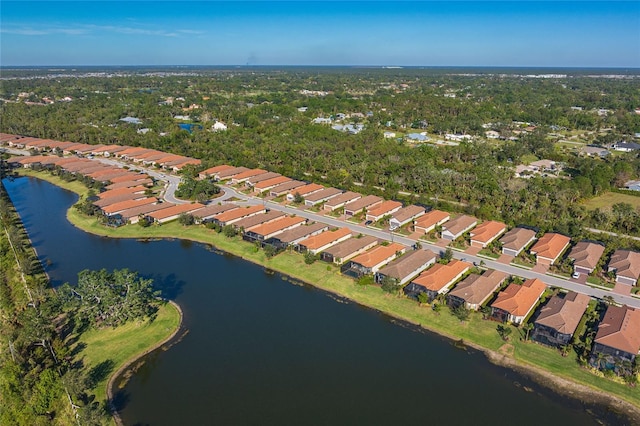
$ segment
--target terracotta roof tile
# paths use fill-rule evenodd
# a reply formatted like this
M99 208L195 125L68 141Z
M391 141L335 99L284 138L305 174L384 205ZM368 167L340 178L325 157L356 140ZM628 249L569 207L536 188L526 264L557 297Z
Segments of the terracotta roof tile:
M546 285L540 280L536 278L527 280L521 285L515 284L511 284L503 291L499 293L497 298L491 306L507 312L515 316L525 316L538 301L546 289Z

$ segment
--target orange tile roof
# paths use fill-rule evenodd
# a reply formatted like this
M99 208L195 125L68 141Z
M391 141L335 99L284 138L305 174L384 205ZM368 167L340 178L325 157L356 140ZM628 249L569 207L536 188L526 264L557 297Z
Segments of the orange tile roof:
M371 208L367 213L369 215L375 216L377 217L382 216L390 212L395 209L398 209L402 207L402 203L395 201L391 200L387 200Z
M235 167L228 165L218 165L205 170L199 173L202 175L212 175L221 171L234 169Z
M536 278L525 281L522 285L514 284L510 284L506 289L499 293L497 298L491 306L505 311L514 316L525 316L538 301L546 289L546 285L540 280Z
M447 264L437 264L422 273L412 282L422 286L429 290L438 292L444 288L452 284L458 278L473 266L469 263L453 259Z
M374 267L392 256L397 252L406 250L406 247L397 243L392 243L386 246L379 245L364 253L352 259L352 262L357 263L365 267L370 268Z
M119 176L110 180L112 183L116 183L123 182L139 180L143 179L147 179L149 177L145 174L142 174L133 172L129 172L129 174L121 176Z
M355 192L347 191L340 195L333 197L326 202L324 206L336 206L354 201L355 201L363 196L360 194Z
M310 250L316 250L347 235L352 234L349 228L343 227L334 231L326 231L321 233L317 235L312 236L301 241L298 244L305 247Z
M280 176L269 179L256 183L254 187L256 190L260 190L265 188L269 188L292 180L291 178L284 176Z
M640 350L640 311L626 306L619 307L611 304L608 308L600 324L594 341L603 345L637 355Z
M380 197L373 195L368 195L364 197L348 203L344 206L345 210L356 212L356 214L363 210L362 209L370 207L370 206L382 203L384 200Z
M432 227L441 222L450 218L450 214L446 212L438 210L431 210L419 218L415 220L415 225L424 228L428 228Z
M251 232L256 234L265 236L284 229L300 224L304 223L307 219L297 216L287 216L268 223L261 224L251 229Z
M204 205L199 203L195 203L191 204L184 204L174 205L170 207L152 212L147 215L157 220L161 220L172 216L190 212L204 207Z
M258 213L265 210L265 207L261 206L250 206L252 207L241 208L228 211L221 213L213 217L220 222L225 222L243 217L254 213Z
M555 260L566 248L570 242L570 238L561 234L553 233L547 233L542 236L530 250L531 253L535 254L539 257Z
M158 201L155 197L146 198L135 200L129 200L109 205L101 209L107 214L115 213L117 212L135 207L141 206L142 205L154 203Z
M147 189L146 187L140 185L133 187L128 187L108 190L96 195L101 199L103 199L119 195L128 193L143 192Z
M238 180L247 179L253 176L259 175L260 174L267 173L267 171L260 169L251 169L246 171L245 171L238 174L232 177L232 180Z
M470 232L471 240L477 241L485 244L491 241L496 238L506 230L506 224L496 221L488 221L482 223Z
M141 153L147 150L146 148L138 147L128 147L127 149L116 152L118 156L133 155L138 154L136 153Z
M640 252L618 249L612 255L607 268L616 270L616 275L631 278L637 281L640 277Z
M318 191L324 188L323 186L315 183L311 183L294 189L289 193L295 195L296 193L302 196L309 194L313 192Z

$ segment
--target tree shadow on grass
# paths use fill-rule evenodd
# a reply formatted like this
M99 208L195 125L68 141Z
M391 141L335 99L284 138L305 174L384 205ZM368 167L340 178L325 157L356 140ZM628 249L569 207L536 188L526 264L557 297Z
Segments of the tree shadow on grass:
M113 360L109 359L104 361L91 368L87 374L86 379L86 383L88 388L92 389L101 381L107 378L114 368L115 364Z

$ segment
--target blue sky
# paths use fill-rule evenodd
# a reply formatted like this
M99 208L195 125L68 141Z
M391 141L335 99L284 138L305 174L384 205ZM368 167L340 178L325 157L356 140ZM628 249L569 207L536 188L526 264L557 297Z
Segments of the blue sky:
M607 2L452 1L446 2L332 1L300 2L196 1L127 2L107 1L63 2L10 1L0 2L0 65L365 65L444 66L640 67L640 1Z

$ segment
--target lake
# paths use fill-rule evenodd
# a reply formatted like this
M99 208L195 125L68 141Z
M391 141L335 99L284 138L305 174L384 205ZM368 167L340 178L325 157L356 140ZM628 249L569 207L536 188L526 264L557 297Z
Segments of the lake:
M458 350L449 341L306 285L295 285L279 276L266 274L262 268L230 255L216 254L203 245L181 240L145 242L97 237L76 229L66 220L65 213L78 196L37 179L21 178L4 183L54 284L75 282L80 269L129 268L154 279L159 289L183 308L186 336L167 351L154 351L120 393L121 416L125 424L316 425L431 424L454 425L514 424L523 425L573 425L620 424L624 422L607 411L562 397L507 369L490 364L481 353Z

